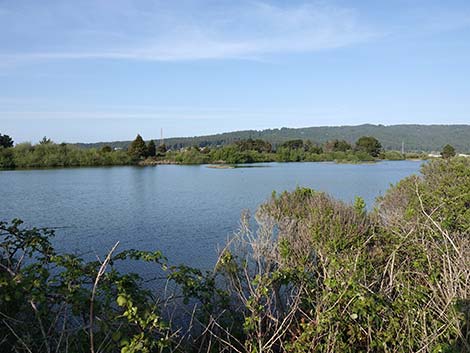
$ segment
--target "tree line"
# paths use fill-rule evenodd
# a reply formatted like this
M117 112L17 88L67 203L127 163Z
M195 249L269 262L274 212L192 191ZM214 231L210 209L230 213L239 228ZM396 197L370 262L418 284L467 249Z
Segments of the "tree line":
M14 145L14 141L10 136L0 134L0 169L23 168L95 166L149 164L161 163L200 164L216 163L221 164L232 164L266 162L309 162L330 161L354 163L381 160L400 160L410 158L427 158L426 154L407 153L403 154L398 151L385 150L377 138L370 136L362 136L353 144L341 139L329 140L322 144L314 142L310 140L296 139L286 141L278 145L273 145L269 142L261 139L251 139L239 140L229 145L210 147L194 146L177 150L168 148L165 144L156 145L155 140L145 141L139 133L126 149L114 148L106 144L100 148L92 148L86 149L64 143L56 144L45 136L38 144L24 143ZM456 155L455 149L450 145L445 145L441 154L443 158L447 158Z
M344 140L330 140L323 144L316 143L309 140L296 139L287 141L274 147L270 142L259 139L249 139L237 141L229 145L210 147L194 146L177 150L168 150L164 157L160 158L165 160L183 164L200 164L213 163L227 164L269 162L308 162L331 161L351 163L360 162L369 162L380 160L427 159L427 154L409 153L402 154L401 152L385 150L377 138L369 136L362 136L353 145Z

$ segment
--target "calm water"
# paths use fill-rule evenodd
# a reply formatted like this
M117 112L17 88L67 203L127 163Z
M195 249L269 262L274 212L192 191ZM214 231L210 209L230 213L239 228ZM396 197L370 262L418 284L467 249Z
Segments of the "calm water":
M209 267L215 262L217 249L238 226L240 212L244 209L255 210L258 205L268 199L273 191L291 190L298 186L306 186L329 193L351 203L356 195L363 197L371 208L376 197L384 192L390 185L411 174L418 172L421 162L402 161L358 165L323 163L268 163L263 168L214 169L203 166L179 166L91 168L0 172L0 220L9 220L16 217L23 219L27 224L42 227L59 227L55 243L58 248L80 253L103 254L117 241L121 241L121 248L136 248L150 250L162 250L172 263L185 263L192 266Z

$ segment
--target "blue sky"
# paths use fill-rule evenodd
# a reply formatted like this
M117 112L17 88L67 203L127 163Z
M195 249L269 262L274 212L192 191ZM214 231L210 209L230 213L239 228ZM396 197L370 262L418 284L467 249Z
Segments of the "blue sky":
M190 136L236 130L327 125L386 124L410 123L439 124L470 123L470 2L446 0L331 1L137 0L0 0L0 133L8 133L17 141L36 141L46 134L55 141L86 142L131 139L139 132L146 139L159 137L161 127L167 136Z

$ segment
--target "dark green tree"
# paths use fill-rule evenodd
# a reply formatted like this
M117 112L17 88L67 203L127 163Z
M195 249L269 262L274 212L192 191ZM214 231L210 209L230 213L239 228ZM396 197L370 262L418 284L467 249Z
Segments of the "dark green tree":
M325 143L325 147L324 149L329 152L345 152L352 149L352 145L347 142L348 141L335 139L336 140L332 140Z
M0 147L8 148L13 147L13 143L14 143L13 139L9 136L8 135L4 135L0 134Z
M164 156L166 154L167 150L166 145L164 144L162 144L158 146L157 151L157 156ZM199 149L197 146L197 150L199 151Z
M148 156L147 155L148 149L142 137L138 134L135 139L130 145L128 149L128 153L134 158L137 159Z
M307 140L304 144L304 150L307 152L315 154L319 154L323 153L323 147L319 146L317 143L313 143L311 140Z
M42 140L39 143L39 144L44 145L50 144L53 143L51 139L50 139L45 136L44 136Z
M102 147L101 150L104 153L108 153L112 152L112 147L108 145L106 145Z
M284 142L280 147L285 148L297 150L295 149L302 149L304 146L303 140L299 139L295 139L297 140L292 140Z
M156 146L154 141L152 140L151 139L148 143L147 148L147 155L151 157L154 157L156 154Z
M359 138L356 143L356 151L364 152L374 157L378 157L382 149L382 146L380 142L375 138L371 136L364 136L360 138Z
M242 140L235 142L235 143L241 151L256 151L262 153L268 153L272 151L272 146L269 142L258 139L254 140L250 138L246 140Z
M456 154L455 148L452 145L448 144L444 146L442 151L441 154L442 158L443 158L447 159L455 156Z

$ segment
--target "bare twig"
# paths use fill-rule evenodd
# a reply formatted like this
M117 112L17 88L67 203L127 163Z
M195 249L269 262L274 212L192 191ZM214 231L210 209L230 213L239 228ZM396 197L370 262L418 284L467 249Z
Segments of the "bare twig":
M94 346L94 337L93 332L94 326L93 328L94 322L94 303L96 292L100 279L104 273L108 264L111 259L113 253L119 244L119 240L109 252L105 260L102 264L96 276L92 290L90 302L90 320L89 318L90 323L89 327L90 345L90 352L95 353Z

